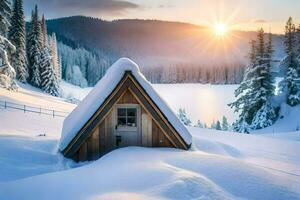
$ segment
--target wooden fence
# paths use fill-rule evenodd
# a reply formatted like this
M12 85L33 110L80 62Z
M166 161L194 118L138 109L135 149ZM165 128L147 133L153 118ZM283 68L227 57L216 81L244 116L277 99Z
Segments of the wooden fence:
M60 111L52 109L45 108L32 106L31 105L19 104L11 102L5 100L5 101L0 100L0 109L12 109L16 110L23 111L23 113L29 112L30 113L36 113L40 115L46 115L54 117L66 117L69 113L64 111Z

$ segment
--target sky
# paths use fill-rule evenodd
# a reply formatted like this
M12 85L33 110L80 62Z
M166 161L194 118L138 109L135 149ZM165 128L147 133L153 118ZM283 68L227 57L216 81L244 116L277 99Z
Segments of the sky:
M31 11L35 4L39 5L40 12L45 14L47 19L78 15L83 15L95 17L107 20L122 19L154 19L172 21L186 22L198 25L210 25L216 23L225 23L230 29L249 30L256 30L261 26L267 31L271 30L274 33L282 33L284 30L284 25L290 15L293 17L295 23L300 22L300 0L24 0L24 4L27 19L29 19Z

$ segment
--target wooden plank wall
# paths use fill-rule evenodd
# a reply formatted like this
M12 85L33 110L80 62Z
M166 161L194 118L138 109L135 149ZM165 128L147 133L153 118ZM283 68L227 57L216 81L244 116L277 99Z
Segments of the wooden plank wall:
M113 134L112 131L112 112L110 112L106 118L102 121L100 125L99 125L94 129L92 134L80 147L77 154L73 159L76 161L84 161L89 160L89 161L98 159L100 157L110 151L114 148L112 141Z
M152 120L148 113L143 109L142 108L141 116L142 138L142 146L145 147L151 147L152 145Z
M99 151L100 157L105 151L105 121L103 121L99 126Z
M118 102L118 104L138 104L138 101L136 99L129 90L126 90L126 91L123 96L122 96Z
M174 146L164 134L163 132L155 122L156 121L152 120L152 147L174 147Z
M94 129L92 134L80 147L73 159L77 161L95 160L116 148L115 144L114 131L114 115L113 111L111 111L100 124ZM142 146L147 147L175 147L164 134L160 127L156 123L148 113L142 108L141 111L141 120L142 142ZM120 104L138 104L138 102L128 89L117 103Z
M114 126L113 121L114 123L113 116L113 111L111 111L105 119L105 127L103 131L104 131L105 139L105 143L104 152L103 152L104 154L114 149L115 147L114 129Z

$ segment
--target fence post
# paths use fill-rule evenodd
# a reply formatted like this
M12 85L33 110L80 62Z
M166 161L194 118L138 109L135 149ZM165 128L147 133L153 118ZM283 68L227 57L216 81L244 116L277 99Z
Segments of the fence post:
M26 111L26 105L24 105L24 114Z
M55 111L53 109L53 119L55 116Z
M4 108L6 109L7 108L6 101L4 103Z

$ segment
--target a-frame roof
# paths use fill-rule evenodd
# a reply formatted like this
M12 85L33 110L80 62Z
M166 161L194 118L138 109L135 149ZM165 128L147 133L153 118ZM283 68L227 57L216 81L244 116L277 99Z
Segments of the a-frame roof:
M158 94L151 85L141 73L138 66L134 62L127 58L121 58L108 69L104 77L99 81L91 92L87 96L66 118L63 123L62 136L60 141L59 150L64 151L80 131L93 116L102 105L112 93L124 77L125 74L129 72L134 79L138 83L151 99L157 107L187 146L190 146L192 142L192 138L190 134L184 125L180 121L167 104Z

